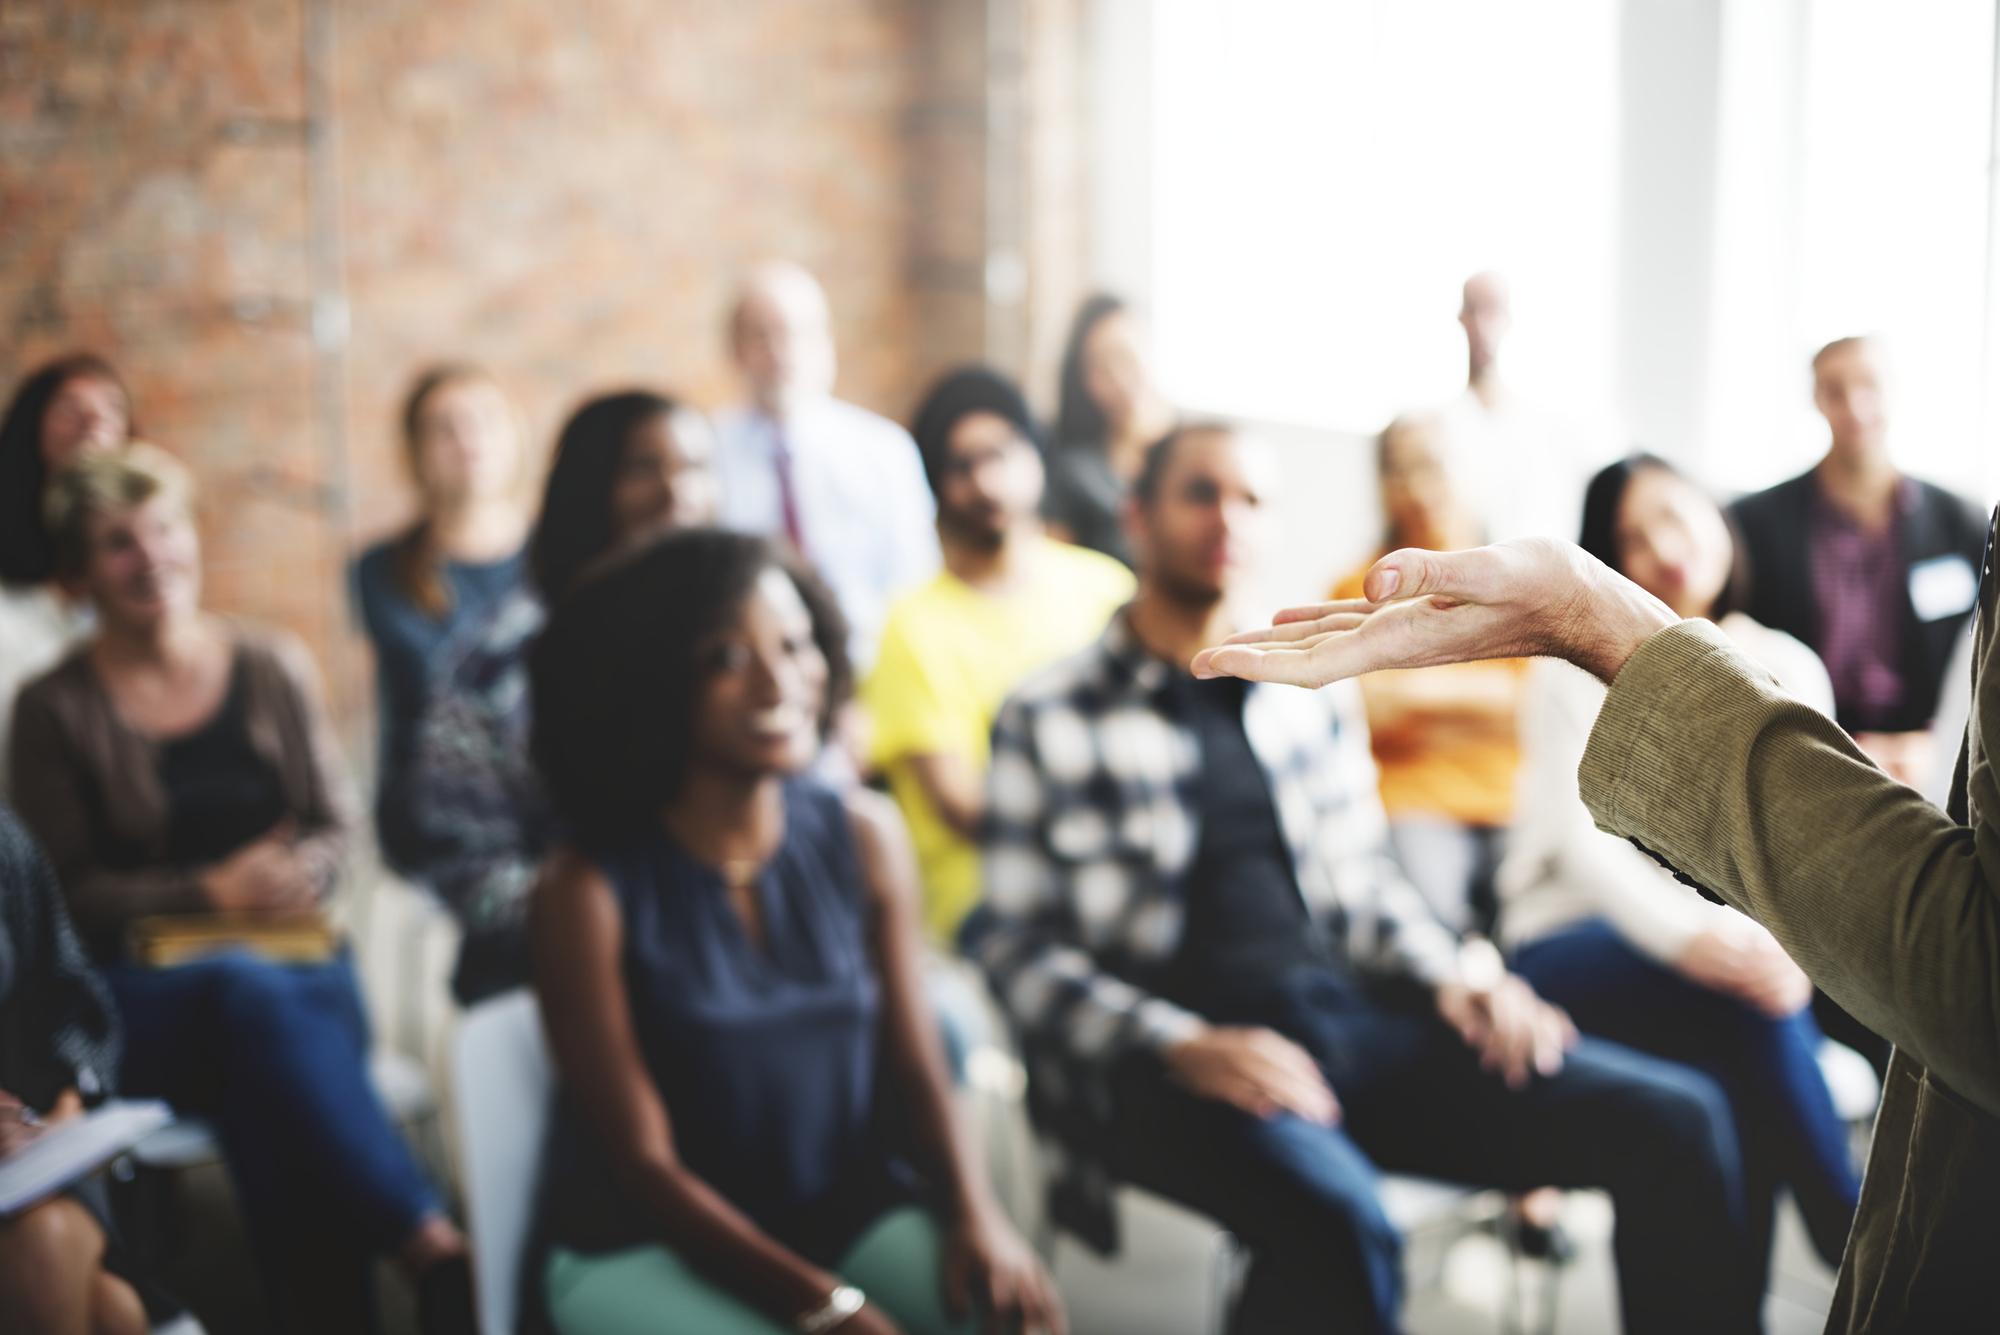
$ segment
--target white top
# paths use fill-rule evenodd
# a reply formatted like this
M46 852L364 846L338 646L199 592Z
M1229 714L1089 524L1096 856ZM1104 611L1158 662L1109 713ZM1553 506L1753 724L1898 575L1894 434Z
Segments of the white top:
M1732 909L1706 901L1625 840L1598 830L1578 791L1578 767L1608 690L1595 677L1561 660L1537 660L1530 671L1518 720L1522 757L1517 780L1515 821L1497 878L1501 945L1508 951L1589 918L1602 917L1634 948L1665 965L1673 965L1693 937ZM1790 635L1764 627L1743 613L1730 613L1717 625L1797 699L1831 716L1834 702L1830 680L1816 653Z
M929 578L940 565L934 503L914 441L903 428L880 416L829 396L802 404L784 423L785 441L791 455L794 494L805 554L830 586L851 626L850 652L858 678L873 662L891 598ZM779 424L749 406L725 408L715 418L721 523L739 531L783 538L785 525L776 461Z
M1489 542L1539 535L1575 542L1580 530L1583 496L1593 470L1617 452L1581 423L1511 394L1490 408L1469 387L1440 410L1446 429L1447 466L1460 491L1475 507Z
M68 603L49 584L21 586L0 583L0 798L9 795L9 745L15 698L23 687L55 666L94 627L94 617L88 606Z

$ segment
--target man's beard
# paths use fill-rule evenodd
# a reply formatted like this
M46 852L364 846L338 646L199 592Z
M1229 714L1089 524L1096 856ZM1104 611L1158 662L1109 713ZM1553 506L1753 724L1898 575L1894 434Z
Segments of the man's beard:
M952 539L970 548L986 554L997 552L1004 544L1008 535L1009 527L1004 521L993 527L967 521L964 517L947 511L942 517L944 527Z
M1152 583L1162 596L1178 606L1205 611L1211 609L1224 601L1228 593L1223 588L1182 575L1172 569L1160 569L1153 575Z

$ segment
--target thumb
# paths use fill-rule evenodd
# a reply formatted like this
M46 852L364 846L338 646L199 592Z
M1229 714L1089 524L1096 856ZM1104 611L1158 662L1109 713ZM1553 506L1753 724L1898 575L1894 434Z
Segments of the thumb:
M1463 553L1440 553L1405 547L1389 554L1371 567L1364 578L1364 594L1372 603L1408 599L1443 592L1451 592L1460 581L1456 567L1461 563Z

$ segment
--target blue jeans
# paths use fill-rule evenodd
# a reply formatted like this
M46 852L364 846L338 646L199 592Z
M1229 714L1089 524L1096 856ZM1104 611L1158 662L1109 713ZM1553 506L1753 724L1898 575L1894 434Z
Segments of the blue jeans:
M1838 1266L1858 1200L1859 1183L1851 1161L1847 1131L1837 1115L1816 1058L1823 1037L1809 1010L1775 1020L1739 1000L1698 985L1634 950L1603 920L1592 920L1521 947L1515 966L1547 1000L1566 1008L1581 1030L1702 1070L1718 1081L1730 1100L1741 1141L1750 1243L1759 1269L1768 1266L1775 1190L1790 1184L1817 1250L1830 1265Z
M292 1295L291 1265L308 1254L352 1272L351 1301L368 1310L369 1259L400 1247L439 1202L374 1092L367 1070L368 1028L356 979L346 956L321 965L278 965L242 952L230 952L170 969L115 965L104 970L128 1031L120 1088L129 1095L166 1098L179 1112L209 1116L217 1127L269 1296L282 1309Z
M1517 1092L1478 1067L1477 1058L1449 1028L1411 1003L1392 1008L1323 971L1306 970L1248 994L1201 1007L1217 1023L1266 1025L1296 1040L1313 1055L1343 1103L1343 1122L1325 1128L1284 1113L1266 1120L1184 1091L1149 1054L1127 1059L1113 1073L1108 1165L1114 1175L1218 1219L1250 1246L1253 1261L1234 1323L1239 1332L1399 1331L1402 1296L1402 1240L1380 1205L1376 1185L1382 1169L1520 1191L1546 1185L1606 1188L1615 1200L1621 1303L1627 1335L1755 1331L1759 1312L1742 1251L1741 1188L1729 1111L1719 1087L1695 1070L1590 1039L1569 1054L1564 1069Z

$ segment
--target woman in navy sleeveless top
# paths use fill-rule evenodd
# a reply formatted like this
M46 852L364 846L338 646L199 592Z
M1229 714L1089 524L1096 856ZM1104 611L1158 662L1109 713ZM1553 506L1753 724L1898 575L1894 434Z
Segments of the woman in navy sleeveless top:
M531 910L535 975L562 1085L544 1172L535 1296L562 1335L697 1331L712 1335L838 1330L856 1335L971 1331L973 1307L1011 1316L1027 1329L1061 1330L1062 1314L1050 1280L994 1202L973 1140L955 1117L935 1026L923 997L913 860L892 806L870 792L842 796L802 776L846 687L843 626L825 591L760 539L699 529L665 537L617 564L562 603L534 652L534 752L558 809L579 833L553 860Z

